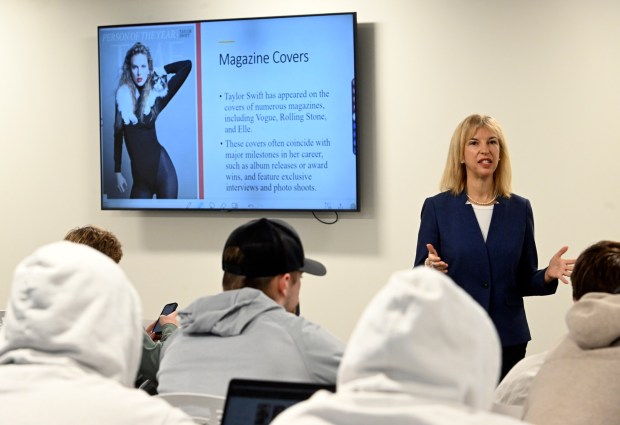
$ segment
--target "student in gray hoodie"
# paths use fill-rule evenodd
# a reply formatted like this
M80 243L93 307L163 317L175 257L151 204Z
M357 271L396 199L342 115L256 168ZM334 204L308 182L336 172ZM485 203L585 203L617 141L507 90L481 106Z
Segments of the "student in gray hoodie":
M261 218L242 225L229 236L224 248L222 266L225 273L223 283L225 291L219 294L200 298L178 313L181 327L166 342L162 350L158 375L158 393L192 392L225 396L229 381L233 378L298 381L334 384L344 346L342 342L320 327L295 314L298 307L302 272L320 276L325 275L327 269L320 263L305 257L300 238L294 229L284 221Z

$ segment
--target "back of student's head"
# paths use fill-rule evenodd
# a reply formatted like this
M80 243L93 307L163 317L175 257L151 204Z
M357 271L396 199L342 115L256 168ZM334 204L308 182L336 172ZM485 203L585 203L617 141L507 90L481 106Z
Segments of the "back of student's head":
M78 227L71 230L65 235L64 240L87 245L101 252L111 258L117 263L119 263L123 255L121 244L117 237L112 232L96 226L90 225L85 225L87 226Z
M338 372L338 391L381 392L408 393L413 396L456 405L463 404L471 408L489 410L500 369L500 344L497 332L487 313L468 294L446 275L426 267L417 267L412 270L401 271L393 274L386 285L375 295L360 317L350 338Z
M0 364L15 363L60 364L58 359L68 359L77 364L129 386L133 385L141 354L141 304L136 291L121 268L108 257L86 245L60 241L39 248L19 263L15 270L7 312L0 338Z
M325 275L326 271L324 265L305 256L300 237L292 226L282 220L263 218L246 223L236 228L226 241L222 257L222 269L224 270L223 285L224 291L229 290L249 287L265 291L273 277L286 273L303 272L319 276Z
M578 300L584 295L590 292L617 293L620 289L620 242L610 241L601 241L592 245L583 251L576 260L571 278L573 290L573 300Z
M15 270L4 323L0 338L0 424L50 423L68 425L81 425L85 423L112 424L147 424L190 425L191 419L162 400L147 396L143 391L133 388L142 353L142 338L144 331L141 325L142 310L138 294L120 266L107 256L86 244L59 241L39 248L19 263Z
M247 287L260 290L266 293L270 283L274 276L248 277L241 275L231 273L226 271L224 272L222 284L224 291L239 289ZM243 254L239 248L235 246L225 247L223 254L223 262L227 264L242 264L243 260Z

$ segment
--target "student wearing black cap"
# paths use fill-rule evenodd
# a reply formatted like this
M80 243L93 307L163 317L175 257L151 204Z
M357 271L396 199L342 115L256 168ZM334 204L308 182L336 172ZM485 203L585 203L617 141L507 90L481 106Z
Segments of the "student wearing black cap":
M232 232L225 244L222 261L224 293L200 298L178 313L181 326L167 341L162 350L158 379L160 394L175 392L192 392L225 395L230 378L240 378L312 382L333 384L344 348L342 342L320 327L294 314L298 306L302 272L323 277L326 273L325 267L317 261L306 258L299 235L291 226L282 221L263 218L246 223Z

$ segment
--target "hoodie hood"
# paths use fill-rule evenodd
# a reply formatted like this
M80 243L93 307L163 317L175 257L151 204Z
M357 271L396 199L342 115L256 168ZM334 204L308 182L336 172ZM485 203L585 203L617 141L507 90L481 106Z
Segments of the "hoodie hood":
M241 334L245 327L257 317L267 311L280 309L284 309L261 291L251 288L244 288L237 290L231 290L212 296L200 298L183 310L179 311L178 315L183 332L190 334L212 334L220 336L235 336Z
M41 247L19 264L15 271L4 324L0 331L0 364L30 364L68 366L76 366L115 380L132 388L141 357L141 307L137 293L120 267L108 257L96 250L85 245L62 241Z
M592 292L585 294L582 298L573 305L567 314L566 321L569 331L569 336L581 349L585 350L609 347L620 339L620 295L605 293Z
M339 370L338 381L339 391L356 391L397 393L461 404L477 409L489 410L493 399L493 390L498 380L500 368L500 343L495 329L486 312L466 293L446 275L425 267L418 267L412 270L394 273L386 285L367 306L351 336Z

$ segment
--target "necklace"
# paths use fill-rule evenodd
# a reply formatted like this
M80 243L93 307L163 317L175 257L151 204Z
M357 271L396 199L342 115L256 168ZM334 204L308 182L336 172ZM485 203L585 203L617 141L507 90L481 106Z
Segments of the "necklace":
M474 204L480 206L489 206L494 204L496 200L496 196L493 197L490 201L486 202L481 202L471 198L468 194L466 195L469 201Z

